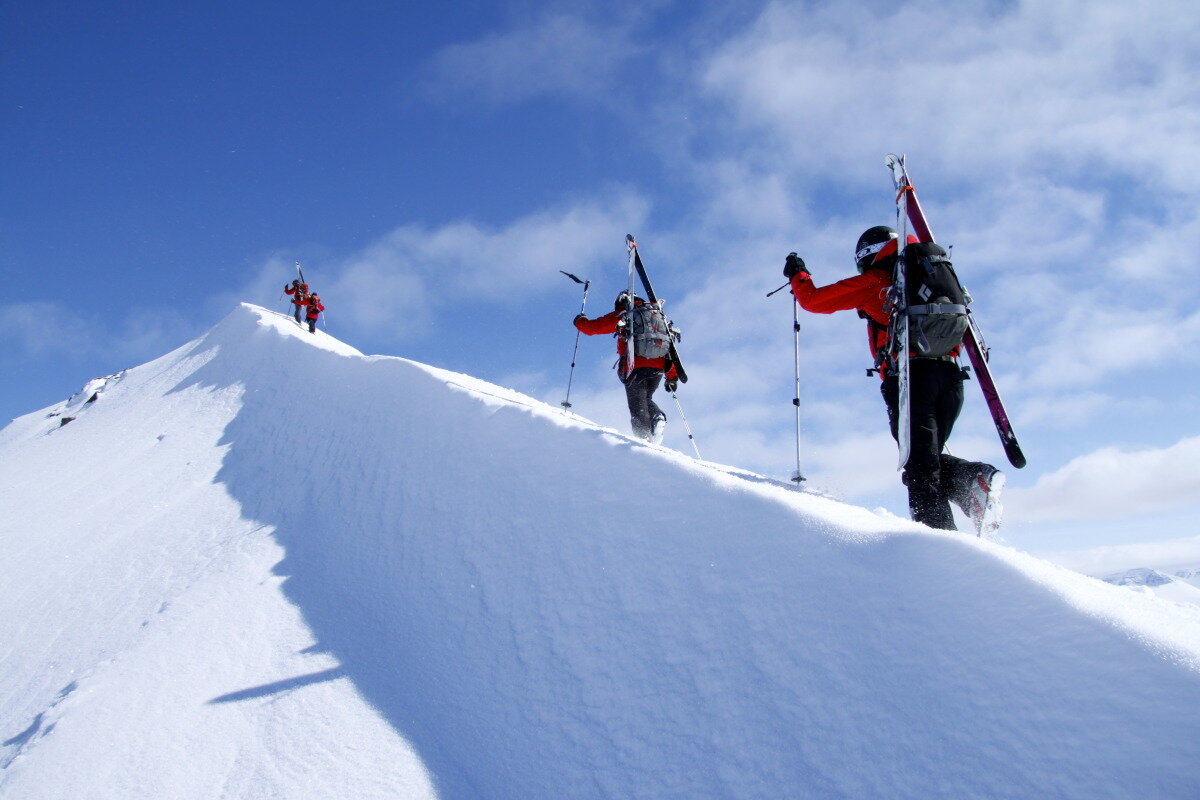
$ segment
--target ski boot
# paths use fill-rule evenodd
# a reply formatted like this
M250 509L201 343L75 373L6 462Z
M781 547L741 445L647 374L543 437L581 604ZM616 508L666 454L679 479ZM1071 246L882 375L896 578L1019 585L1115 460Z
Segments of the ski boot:
M1006 479L1004 473L990 466L986 466L975 475L970 486L965 510L975 527L978 537L993 539L1002 521L1003 508L999 499L1004 487Z
M667 423L665 415L659 414L654 418L649 435L647 440L653 444L660 444L665 434Z

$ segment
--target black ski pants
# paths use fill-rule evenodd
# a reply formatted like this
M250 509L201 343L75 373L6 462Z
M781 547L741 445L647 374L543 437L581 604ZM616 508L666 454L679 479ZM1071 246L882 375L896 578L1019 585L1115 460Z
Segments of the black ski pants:
M914 358L910 362L910 455L901 477L908 490L910 513L914 520L939 529L956 530L950 505L951 500L965 510L971 482L982 465L942 453L963 405L963 371L954 361ZM892 436L898 441L899 387L898 376L890 375L883 382L881 389L887 408Z
M639 438L650 439L655 420L660 418L665 419L665 414L652 398L660 384L664 375L664 371L649 367L642 367L633 370L625 381L625 387L633 432Z

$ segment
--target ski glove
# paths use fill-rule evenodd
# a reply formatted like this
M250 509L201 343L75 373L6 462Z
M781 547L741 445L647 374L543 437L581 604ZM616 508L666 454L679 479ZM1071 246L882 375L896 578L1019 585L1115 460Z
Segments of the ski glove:
M808 279L810 276L806 268L804 261L794 251L787 256L783 272L784 276L790 280L798 274L803 274L803 279Z
M667 392L674 394L677 389L677 379L673 378L667 378L664 385Z

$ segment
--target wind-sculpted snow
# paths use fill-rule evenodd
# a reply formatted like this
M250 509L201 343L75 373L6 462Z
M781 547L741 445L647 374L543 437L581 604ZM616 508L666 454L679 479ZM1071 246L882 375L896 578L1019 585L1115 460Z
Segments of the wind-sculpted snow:
M8 586L3 591L3 737L10 762L0 774L0 797L39 797L846 798L1200 797L1200 616L1193 610L1101 583L974 538L936 532L641 443L509 390L398 358L368 356L261 309L243 305L203 339L127 374L66 428L37 413L0 432L0 485L13 509L0 524Z

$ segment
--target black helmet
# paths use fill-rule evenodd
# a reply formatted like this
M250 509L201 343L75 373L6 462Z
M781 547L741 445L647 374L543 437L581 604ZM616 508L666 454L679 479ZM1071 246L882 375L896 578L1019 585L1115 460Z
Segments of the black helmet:
M623 290L618 295L614 303L614 311L618 311L627 307L628 303L629 293ZM632 298L635 302L642 299L635 294Z
M857 268L860 273L870 266L879 252L886 246L889 241L897 239L898 235L894 229L888 226L875 226L868 229L859 237L855 250L855 260Z

